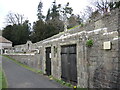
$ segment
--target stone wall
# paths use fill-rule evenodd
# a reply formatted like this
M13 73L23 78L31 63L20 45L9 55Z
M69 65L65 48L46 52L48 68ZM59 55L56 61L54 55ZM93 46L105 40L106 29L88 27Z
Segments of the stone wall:
M35 67L38 69L40 69L45 73L46 73L45 68L46 70L46 47L51 47L51 57L52 75L57 78L60 79L61 79L61 46L67 45L76 44L77 52L76 56L77 58L77 82L78 80L77 86L79 86L82 88L88 88L86 87L95 88L120 88L120 74L119 70L120 56L120 46L119 48L120 43L119 40L120 40L119 36L120 28L120 13L119 9L117 9L113 11L102 16L96 17L94 17L94 19L90 21L83 26L79 26L73 29L69 30L65 32L62 32L54 36L44 40L31 45L31 50L38 49L39 49L40 52L39 53L34 55L35 56L21 56L19 55L15 56L11 56L22 63L26 62L28 66ZM93 42L93 46L91 47L87 47L86 44L87 40L92 40ZM111 47L109 49L105 49L104 47L104 43L107 42L111 42L109 43ZM15 47L16 49L19 48L26 46L24 45L20 45L22 46L17 46ZM31 64L32 62L32 66Z
M42 70L42 57L41 59L40 55L36 54L37 55L33 55L27 54L28 55L24 54L20 55L21 54L11 55L13 54L9 55L7 55L14 59L22 63L23 64L28 65L30 67L34 68L38 70Z

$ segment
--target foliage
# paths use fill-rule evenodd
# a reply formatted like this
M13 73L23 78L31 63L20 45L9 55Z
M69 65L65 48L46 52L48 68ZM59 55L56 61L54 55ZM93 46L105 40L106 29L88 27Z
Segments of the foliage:
M30 38L33 43L43 40L56 34L59 33L59 28L63 27L61 25L63 24L58 24L61 22L57 23L58 22L53 20L48 23L43 22L45 21L39 20L35 22L34 22L33 26L33 30L30 36Z
M55 31L54 34L54 35L62 31L63 31L64 27L64 24L62 20L60 19L61 15L60 11L61 7L61 6L59 3L57 6L56 2L53 2L52 6L50 6L52 7L48 9L48 12L46 18L46 22L49 26L53 26L55 30L53 31Z
M17 45L26 43L29 38L30 30L30 25L28 20L27 20L22 24L20 24L16 25L18 24L10 25L6 26L3 30L3 34L2 32L3 37L4 37L9 40L13 42L13 45Z
M51 11L51 15L52 19L58 18L59 17L59 13L58 8L56 4L56 2L53 2L53 3Z
M93 45L93 40L89 39L91 40L87 40L86 44L89 48L90 47Z
M59 10L60 6L59 8L57 4L56 3L56 2L53 2L52 6L51 7L50 9L49 7L46 18L46 22L52 20L57 19L55 18L60 19L60 15Z
M112 10L116 8L119 8L120 6L120 1L116 2L110 2L109 4L110 10Z
M43 2L42 4L41 0L38 6L38 11L37 9L38 13L37 15L39 20L40 20L44 19L44 15L42 13Z
M43 17L40 18L42 19L38 18L40 19L36 21L33 23L33 30L30 35L30 38L33 43L43 40L52 36L59 33L59 32L63 31L64 26L62 21L60 20L59 16L60 16L58 8L59 8L56 3L57 2L53 2L52 6L50 6L52 7L48 9L48 11L45 21L41 18ZM38 6L39 14L40 16L38 17L43 16L42 15L41 8L42 10L42 4L41 2Z
M46 16L46 21L50 20L51 15L50 10L49 8Z
M63 7L62 11L61 11L63 15L63 17L67 16L68 19L72 14L73 10L72 7L69 6L69 2L66 2L68 3L64 6L66 7Z

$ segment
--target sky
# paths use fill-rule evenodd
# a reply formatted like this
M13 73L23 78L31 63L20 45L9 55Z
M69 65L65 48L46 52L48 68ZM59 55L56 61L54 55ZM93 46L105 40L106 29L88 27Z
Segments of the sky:
M6 16L9 12L18 13L24 15L30 22L31 23L32 23L37 20L37 8L40 1L44 2L43 3L43 8L42 10L44 15L46 15L49 7L51 7L51 5L54 0L0 0L0 29L4 28L6 24L5 25L6 19L5 20ZM89 0L56 0L56 3L59 4L65 5L68 1L69 2L71 7L73 8L73 13L75 14L79 14L81 10L82 11L85 7L85 6L89 5L89 1L88 3Z

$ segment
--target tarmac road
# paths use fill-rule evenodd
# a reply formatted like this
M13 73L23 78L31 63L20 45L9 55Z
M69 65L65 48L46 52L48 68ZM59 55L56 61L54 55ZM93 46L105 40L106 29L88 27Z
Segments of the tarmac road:
M2 66L4 70L5 74L7 78L8 84L8 88L63 88L63 86L62 86L58 83L52 80L49 80L49 78L45 76L41 75L26 69L18 65L11 60L7 59L9 58L4 57L0 56L1 57L2 57Z

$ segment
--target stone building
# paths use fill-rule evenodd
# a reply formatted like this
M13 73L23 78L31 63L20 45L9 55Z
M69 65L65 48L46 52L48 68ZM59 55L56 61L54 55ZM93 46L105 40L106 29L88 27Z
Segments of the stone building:
M1 36L0 37L0 54L7 53L8 51L8 50L12 49L12 42Z
M90 21L84 25L82 27L81 25L72 29L60 33L49 38L31 45L31 50L34 49L39 49L39 53L37 53L34 55L22 55L24 56L16 55L10 55L10 56L19 61L26 64L39 70L42 70L45 74L54 76L56 78L61 79L72 84L79 86L82 88L120 88L120 70L119 66L120 58L120 49L119 44L120 40L119 36L120 28L120 9L116 9L105 15L101 16L96 16ZM15 48L25 47L27 44L26 45L16 46Z

